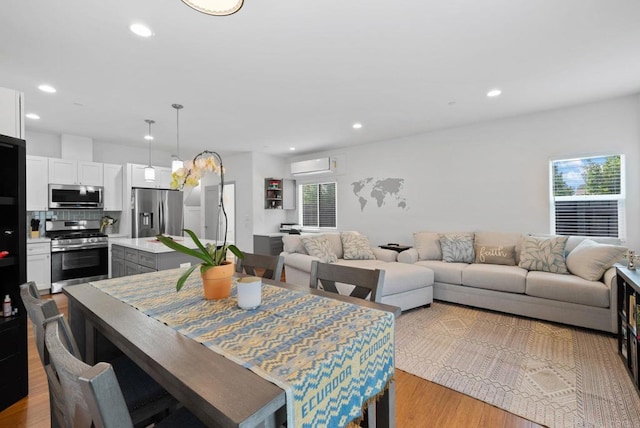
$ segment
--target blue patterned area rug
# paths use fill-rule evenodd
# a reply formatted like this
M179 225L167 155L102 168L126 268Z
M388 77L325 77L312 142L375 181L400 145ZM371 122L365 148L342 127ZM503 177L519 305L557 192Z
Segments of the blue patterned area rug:
M425 379L463 393L540 424L552 427L640 427L640 399L617 352L617 343L614 337L596 332L435 301L431 307L414 310L403 314L396 321L396 367Z

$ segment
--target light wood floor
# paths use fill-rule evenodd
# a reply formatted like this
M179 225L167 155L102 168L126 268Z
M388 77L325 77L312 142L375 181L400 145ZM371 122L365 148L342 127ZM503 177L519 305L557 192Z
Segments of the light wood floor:
M470 397L404 372L396 370L396 419L397 427L436 427L440 428L455 427L472 428L476 427L499 428L536 428L541 426ZM48 389L46 377L38 356L32 329L29 322L28 334L29 348L29 396L0 413L0 427L23 428L50 428ZM63 294L57 294L53 296L62 311L66 314L68 302Z

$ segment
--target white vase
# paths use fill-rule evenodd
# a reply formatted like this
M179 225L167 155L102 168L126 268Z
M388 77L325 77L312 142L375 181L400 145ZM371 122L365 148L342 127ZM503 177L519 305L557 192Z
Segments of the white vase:
M259 307L261 303L261 292L262 282L261 278L249 276L251 277L244 277L239 279L237 283L237 290L238 306L242 309L250 310Z

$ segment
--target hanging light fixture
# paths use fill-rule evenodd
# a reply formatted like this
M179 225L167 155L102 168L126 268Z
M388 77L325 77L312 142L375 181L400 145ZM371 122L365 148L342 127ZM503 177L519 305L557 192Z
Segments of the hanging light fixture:
M149 161L148 165L144 170L144 175L145 181L150 182L155 182L155 170L151 164L151 141L154 139L151 133L151 125L156 121L148 119L144 121L148 124L148 134L144 137L149 143Z
M238 11L243 5L243 0L181 0L188 6L200 12L211 15L222 16L230 15Z
M180 157L179 138L179 111L184 107L179 104L172 104L172 106L176 111L177 146L176 154L172 156L172 173L183 167L184 164Z

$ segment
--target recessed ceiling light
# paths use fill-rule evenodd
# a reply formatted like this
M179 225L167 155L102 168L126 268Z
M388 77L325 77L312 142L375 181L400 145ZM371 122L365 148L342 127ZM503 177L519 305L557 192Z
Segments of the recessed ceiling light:
M46 84L42 84L37 88L40 90L47 93L55 93L56 91L56 89L50 85Z
M294 147L290 147L289 149L290 151L294 151L297 149Z
M34 113L28 113L24 116L27 118L31 119L36 120L40 119L40 116Z
M352 125L353 129L361 129L363 125L360 123L355 123Z
M144 138L146 140L154 140L154 137L153 136L148 134L149 135L145 135Z
M130 26L130 30L135 34L141 37L149 37L153 35L153 33L150 28L144 25L145 24L135 23Z
M487 93L487 97L496 97L500 95L501 95L502 91L499 89L494 89L492 90L491 90Z

